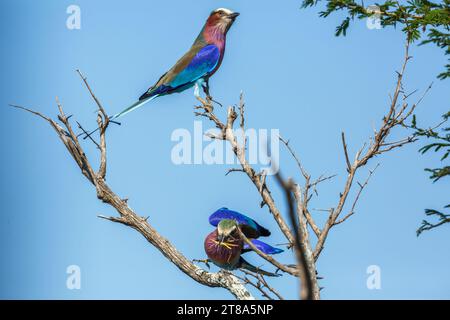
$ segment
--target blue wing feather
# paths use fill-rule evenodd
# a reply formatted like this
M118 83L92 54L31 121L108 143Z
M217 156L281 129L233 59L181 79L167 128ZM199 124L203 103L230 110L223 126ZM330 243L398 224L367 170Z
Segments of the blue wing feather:
M235 220L240 224L246 225L258 231L261 236L270 236L270 231L263 227L259 225L256 221L238 212L231 210L227 208L220 208L209 217L209 221L212 226L217 226L220 221L224 219L231 219Z
M256 239L252 239L251 242L261 251L266 254L272 254L270 255L277 254L278 254L284 251L283 249L273 247L266 243ZM247 252L252 250L250 246L246 243L245 243L243 248L243 252Z
M140 96L139 101L110 118L112 119L116 119L142 106L153 99L159 96L169 94L173 92L180 92L194 85L196 81L203 77L207 76L215 70L220 60L220 51L218 47L214 45L207 45L199 50L186 67L169 82L167 83L163 83L158 86L150 88L147 92ZM164 75L159 79L161 80L165 75Z
M181 86L185 86L189 84L193 84L199 79L206 76L214 70L218 63L220 59L220 51L218 47L214 45L207 45L198 52L191 61L186 68L179 73L171 82L166 84L172 88L176 88Z

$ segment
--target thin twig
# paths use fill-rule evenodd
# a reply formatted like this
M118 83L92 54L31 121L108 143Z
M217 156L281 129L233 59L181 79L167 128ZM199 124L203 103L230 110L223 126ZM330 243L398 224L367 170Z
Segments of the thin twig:
M76 121L77 124L79 129L84 133L81 134L86 134L87 137L95 144L98 149L100 149L100 145L93 139L91 135L88 134L88 133L78 121ZM80 133L78 136L77 134L77 137L81 135Z
M245 235L238 227L238 233L241 238L244 242L248 244L251 249L261 257L270 263L278 268L278 269L294 276L298 276L298 270L289 267L279 262L271 256L267 254L266 254L257 248Z
M355 213L355 208L358 201L362 192L366 186L367 186L370 179L375 171L379 166L379 164L377 164L374 169L370 170L368 175L366 179L363 184L358 183L359 189L352 204L350 212L345 216L341 219L335 222L334 221L334 225L337 225L345 221L351 216Z
M343 145L344 152L347 166L347 172L350 172L351 168L351 166L348 153L347 146L345 138L345 133L343 132L341 132L342 145Z

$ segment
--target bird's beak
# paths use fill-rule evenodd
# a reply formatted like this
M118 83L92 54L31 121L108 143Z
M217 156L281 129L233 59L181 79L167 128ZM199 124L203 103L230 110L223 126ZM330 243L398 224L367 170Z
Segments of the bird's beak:
M241 13L235 12L228 15L228 16L230 19L234 21L240 14Z

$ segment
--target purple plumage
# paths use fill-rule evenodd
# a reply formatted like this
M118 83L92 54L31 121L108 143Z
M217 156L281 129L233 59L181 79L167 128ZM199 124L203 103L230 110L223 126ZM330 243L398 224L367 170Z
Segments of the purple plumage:
M237 237L230 238L226 241L221 243L218 240L218 234L216 229L206 237L204 244L205 250L209 260L219 267L228 270L232 270L240 268L243 268L253 272L268 276L279 276L279 274L272 273L261 269L252 265L242 258L241 255L243 252L243 241Z
M206 237L204 244L205 251L208 257L213 263L222 268L227 269L235 269L239 264L240 256L242 251L243 245L243 241L237 238L226 240L228 241L220 245L217 239L217 230L215 230Z
M262 252L268 254L277 254L284 250L276 248L256 239L260 236L266 236L270 235L270 231L261 226L254 220L244 215L226 208L222 208L214 212L209 218L209 222L217 228L206 236L204 243L204 248L209 260L223 269L232 270L240 268L268 276L278 276L278 274L271 273L254 266L241 257L242 254L251 250L250 246L241 238L239 230Z

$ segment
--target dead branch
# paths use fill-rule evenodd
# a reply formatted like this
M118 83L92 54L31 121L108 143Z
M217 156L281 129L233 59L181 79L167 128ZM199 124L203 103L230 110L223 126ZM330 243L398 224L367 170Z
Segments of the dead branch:
M374 157L413 142L417 140L412 136L393 142L388 142L387 139L394 128L404 126L404 121L410 117L417 106L431 87L431 84L416 104L409 105L406 100L410 95L405 94L403 88L403 78L407 63L411 58L409 55L409 41L405 46L405 51L404 60L400 72L397 72L397 81L387 114L383 118L382 124L379 129L375 131L370 143L366 149L365 143L356 153L352 163L349 157L344 133L342 133L342 141L348 174L343 190L340 194L337 206L333 209L331 209L326 223L322 230L317 242L314 252L314 259L317 259L323 249L325 241L331 228L345 221L354 214L354 209L358 201L363 190L367 184L374 170L369 171L368 178L364 184L359 184L359 190L356 195L349 213L340 220L338 218L342 212L347 201L350 192L352 188L355 176L359 169L365 166ZM399 107L399 100L403 100ZM400 98L401 94L404 99Z
M347 146L345 139L345 135L343 131L341 134L342 143L347 166L347 172L350 172L351 168L351 166L348 153Z
M15 107L31 113L43 119L50 124L75 161L84 176L95 186L98 198L115 209L120 217L114 217L98 216L101 218L128 226L139 232L148 242L159 250L163 255L183 272L194 280L204 285L211 287L220 287L226 289L238 299L254 299L243 283L233 275L225 271L221 271L214 273L209 272L195 265L180 252L166 239L159 234L149 223L145 217L140 216L136 213L128 206L127 201L122 199L116 194L112 190L105 181L107 167L106 140L106 131L109 121L108 117L103 107L100 102L93 93L85 77L77 70L88 90L99 108L97 116L98 129L100 133L100 143L98 146L100 150L100 165L98 171L95 172L80 143L77 136L73 130L68 117L64 113L62 105L57 101L59 112L58 118L62 126L50 118L28 108L12 105Z
M294 249L298 264L294 267L279 262L271 256L263 253L238 229L241 237L258 255L281 270L300 279L300 293L302 299L320 299L320 291L315 263L323 249L330 230L335 226L345 221L355 213L355 208L375 169L370 171L367 178L363 184L358 183L359 189L356 193L349 211L344 217L340 218L352 191L356 175L372 158L415 141L415 137L411 136L395 141L387 141L394 127L405 126L405 121L413 114L414 110L431 87L431 84L417 103L410 105L406 101L412 94L405 94L402 82L407 63L410 59L408 42L405 47L405 56L401 70L397 74L397 81L387 114L383 117L381 125L373 134L368 145L364 144L355 154L353 161L350 160L345 133L341 135L347 173L346 180L335 207L327 209L328 217L322 229L315 221L309 209L309 202L313 194L318 194L316 188L319 183L330 179L335 176L321 176L311 183L311 176L304 168L288 141L279 137L295 160L305 181L302 187L291 180L285 181L277 174L277 180L284 191L289 209L289 225L285 220L278 208L267 184L267 172L256 172L246 159L246 137L241 146L234 132L234 123L239 116L239 127L245 132L245 103L241 92L237 113L234 107L228 107L226 118L223 122L214 114L213 100L198 98L201 104L195 107L195 115L208 119L220 130L220 134L211 137L229 142L234 153L241 167L228 170L227 174L234 172L244 172L249 178L262 198L261 207L266 205L288 242L288 247ZM111 206L119 213L119 217L98 216L101 218L128 226L138 231L169 260L183 272L199 283L212 287L221 287L226 289L239 299L254 299L244 285L248 284L259 290L264 297L271 299L269 292L281 299L280 295L270 287L262 276L254 275L255 281L250 281L247 272L245 278L240 278L226 271L211 273L197 266L186 258L166 239L161 236L148 222L148 218L141 217L128 207L127 201L116 195L105 182L107 167L106 142L106 130L110 121L103 107L91 89L85 77L77 71L98 107L97 120L100 142L93 140L100 152L100 165L97 171L94 170L71 126L69 119L64 113L62 105L57 101L59 112L58 119L62 125L38 112L19 106L14 107L27 111L45 120L50 124L81 170L82 174L95 186L98 198ZM308 225L314 233L317 239L314 249L310 243ZM85 133L83 126L78 126Z
M257 248L245 235L238 227L238 233L240 237L244 240L244 242L248 244L252 250L258 254L261 257L270 263L278 268L278 269L287 273L294 276L299 276L299 271L296 269L288 266L281 263L275 259L270 255L264 253Z
M308 211L299 210L298 215L298 219L302 221L300 224L302 234L300 242L294 234L298 234L297 227L289 228L276 205L269 189L266 183L266 176L265 172L256 172L248 162L245 156L245 139L243 145L239 145L233 130L234 123L238 116L234 108L229 106L226 121L222 122L219 119L213 112L214 110L210 101L198 98L202 106L197 106L195 110L202 110L202 112L195 111L195 114L206 118L213 122L221 131L218 137L230 143L233 151L241 166L241 169L250 179L260 194L262 199L261 207L267 205L279 227L289 242L289 247L296 247L296 255L299 259L305 253L304 263L300 264L297 268L292 268L281 263L269 255L265 254L256 248L241 232L241 236L258 255L275 266L279 269L301 279L301 297L307 299L320 299L318 282L315 276L316 272L312 248L309 241L306 223L303 223L302 215L305 215L316 231L318 230L313 221ZM298 158L290 147L288 142L284 140L280 137L296 160L299 167L308 181L306 185L307 193L311 185L309 181L309 176L303 168ZM244 116L243 99L241 94L239 108L240 126L243 132L245 123ZM232 169L226 174L241 170ZM288 204L294 206L294 204L288 201ZM298 246L294 245L297 241ZM306 272L304 266L308 269ZM305 199L309 200L309 196Z
M239 145L233 130L234 123L238 116L233 106L228 108L226 121L222 122L219 119L213 112L213 108L210 101L198 98L202 106L197 106L196 110L204 110L201 112L196 112L196 115L204 117L213 122L217 128L221 130L220 138L230 143L233 151L241 166L242 171L248 176L261 196L262 200L261 206L267 205L280 229L290 243L290 247L296 247L297 257L300 258L304 252L310 251L309 260L295 269L281 263L269 255L265 254L259 250L240 232L241 236L257 254L281 270L301 279L301 299L320 299L319 289L315 275L315 266L311 247L308 239L306 227L302 229L305 234L300 242L293 234L297 234L297 228L290 228L282 216L276 204L266 183L266 174L262 172L257 173L248 162L245 155L245 139L243 145ZM243 132L245 128L242 126L245 124L244 115L243 99L241 94L239 110L240 125ZM295 246L296 242L309 249L300 251L300 246ZM307 266L308 270L306 272L303 266ZM288 201L288 204L294 206L294 204ZM238 171L232 170L228 172ZM314 286L313 290L310 286Z
M250 280L249 277L245 276L233 275L240 280L245 284L247 284L253 287L259 291L263 297L269 300L274 300L265 289L260 281L257 279L254 281ZM242 269L241 272L242 270L245 274L245 270Z
M311 272L310 265L310 261L308 261L308 250L309 242L306 242L308 232L306 228L305 229L306 224L303 220L303 214L299 212L298 217L295 212L294 200L292 195L295 185L292 180L286 181L282 178L280 172L276 176L278 182L284 191L291 225L295 236L294 247L295 253L298 263L298 267L300 274L301 283L300 288L300 296L302 300L311 300L314 298L313 291L313 276L315 279L315 269ZM297 216L299 220L297 224Z
M395 127L405 126L404 122L412 115L415 108L421 101L431 86L426 91L416 104L410 105L406 100L412 95L404 93L402 80L408 62L411 58L409 54L409 41L405 47L405 56L400 72L397 72L397 80L387 113L383 118L382 123L378 130L375 130L369 144L364 144L356 153L352 162L350 158L345 133L340 134L344 152L347 175L343 189L339 196L338 202L335 207L326 210L329 214L326 222L322 229L318 226L308 208L312 193L318 194L316 188L319 183L330 179L336 175L321 177L311 183L311 176L305 169L290 145L288 140L279 137L294 159L305 181L303 188L292 182L288 194L293 194L295 198L288 200L288 204L291 208L294 199L297 205L297 215L293 220L290 214L291 228L287 226L278 209L266 183L266 177L261 173L256 173L245 158L245 142L243 146L238 145L232 130L234 122L238 116L233 108L229 107L226 121L222 123L213 112L212 106L207 100L199 99L202 105L195 107L204 111L195 113L214 122L217 128L221 129L220 138L229 142L243 170L231 170L227 172L240 171L245 172L257 189L262 198L261 206L268 204L269 209L281 230L289 242L288 247L301 248L295 252L298 259L298 268L292 268L259 251L247 238L243 238L257 254L283 271L301 278L302 286L302 298L311 297L318 299L320 289L317 283L315 263L324 247L325 242L331 228L345 221L355 213L356 206L375 169L369 171L368 177L363 184L358 183L359 189L356 193L349 211L343 218L338 219L345 207L354 184L356 174L374 157L416 141L414 135L395 141L386 141ZM308 226L310 226L318 240L313 251L309 238ZM243 100L241 94L240 101L240 126L244 130L244 122ZM286 192L286 182L283 188Z
M223 140L228 141L231 145L233 152L237 158L241 166L242 171L248 176L260 194L262 199L262 203L267 205L276 222L288 241L293 244L294 239L291 231L281 214L275 203L275 201L265 184L265 179L263 174L256 172L248 162L245 155L245 145L239 145L238 141L233 129L234 123L238 116L234 107L229 107L227 111L227 116L226 121L222 122L214 113L214 109L210 100L197 97L201 105L194 108L197 110L203 110L200 112L196 111L195 114L206 118L213 122L218 129L220 129L221 133L218 137ZM240 125L244 125L245 121L241 119L244 117L244 102L241 95L239 106L241 120Z
M345 216L341 219L335 222L334 225L337 225L345 221L351 216L355 213L355 208L358 201L360 197L362 192L367 185L371 177L375 171L379 166L379 164L377 164L375 168L371 170L369 170L369 173L366 179L363 184L361 184L358 182L359 189L352 204L350 212Z
M300 159L298 157L294 151L291 147L289 143L291 141L283 139L280 135L279 137L279 140L285 145L289 152L292 156L296 162L297 165L304 178L307 180L311 177L310 176L306 171L301 163Z
M246 276L244 277L235 276L256 288L259 292L260 291L263 296L270 300L274 300L273 299L269 294L269 292L276 296L279 300L284 300L284 299L281 295L276 289L269 285L264 276L260 274L256 273L243 269L241 269L241 273L242 271ZM249 276L255 279L256 282L252 281L247 277L247 276Z

